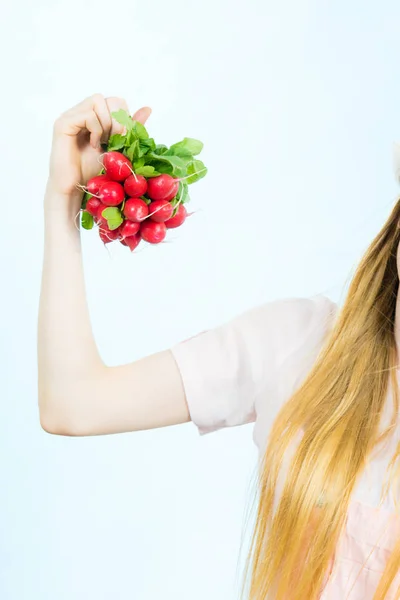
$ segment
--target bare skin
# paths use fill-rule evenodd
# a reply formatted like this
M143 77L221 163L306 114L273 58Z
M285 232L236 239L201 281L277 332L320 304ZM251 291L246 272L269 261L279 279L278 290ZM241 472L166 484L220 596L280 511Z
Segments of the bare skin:
M84 183L99 172L100 143L106 141L110 135L122 132L122 127L112 119L111 113L121 108L128 110L126 102L119 98L105 98L97 93L61 115L54 126L49 174L44 201L45 229L45 243L38 325L38 374L40 423L47 432L61 435L80 436L107 434L149 429L188 422L190 417L178 368L170 350L163 351L124 365L109 367L104 364L96 346L91 327L85 289L80 233L73 221L80 208L81 194L75 184ZM145 106L134 114L134 118L144 124L152 112Z

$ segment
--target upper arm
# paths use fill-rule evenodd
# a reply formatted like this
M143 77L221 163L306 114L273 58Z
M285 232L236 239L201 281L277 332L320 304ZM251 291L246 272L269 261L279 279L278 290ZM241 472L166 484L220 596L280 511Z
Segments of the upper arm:
M180 373L171 351L164 350L128 364L110 367L102 366L87 372L84 380L72 382L70 386L63 386L52 400L53 410L46 413L41 420L44 429L52 433L82 436L107 434L143 430L188 422L190 418Z

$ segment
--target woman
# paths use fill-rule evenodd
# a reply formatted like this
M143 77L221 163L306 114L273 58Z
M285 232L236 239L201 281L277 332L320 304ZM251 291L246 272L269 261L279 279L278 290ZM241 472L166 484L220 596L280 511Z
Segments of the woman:
M223 427L255 422L254 439L260 451L259 501L256 525L248 563L248 589L245 596L252 600L282 600L327 599L378 600L399 598L400 528L395 493L399 479L387 467L394 467L398 454L398 350L400 346L399 283L400 200L368 249L355 274L342 309L324 295L277 300L251 310L228 323L198 335L170 349L119 367L107 367L101 360L93 338L85 295L80 236L73 222L82 202L77 186L97 173L100 144L121 127L111 119L110 112L127 107L123 100L95 95L62 115L55 124L49 176L45 198L45 248L38 337L40 419L43 429L56 435L84 436L142 430L193 421L202 435ZM133 117L145 124L151 110L143 107Z

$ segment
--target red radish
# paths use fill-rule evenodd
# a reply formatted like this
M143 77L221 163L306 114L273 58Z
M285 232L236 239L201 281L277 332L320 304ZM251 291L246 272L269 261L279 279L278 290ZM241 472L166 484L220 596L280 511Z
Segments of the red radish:
M110 238L114 239L118 239L120 236L122 225L117 228L112 230L109 228L107 219L102 215L103 211L109 207L102 205L99 208L95 219L101 230L108 233Z
M124 188L127 195L131 197L139 197L145 195L148 186L147 181L144 177L140 175L136 175L132 174L125 180L124 184Z
M132 173L132 163L126 156L119 152L113 151L104 154L103 159L103 164L106 171L106 175L112 180L121 182L126 180Z
M88 200L86 205L86 209L88 213L95 217L97 216L97 212L99 208L102 204L97 198L93 197Z
M87 192L93 195L98 195L99 189L101 185L109 181L110 181L110 179L106 174L102 174L94 177L89 180L86 186Z
M179 186L179 182L171 176L167 174L163 174L153 178L148 179L148 185L147 194L150 199L155 200L165 200L168 198L173 199L178 192Z
M184 222L186 220L187 214L187 213L186 209L184 205L180 204L176 214L171 218L165 222L165 224L168 229L180 227Z
M102 243L106 244L111 242L114 241L107 236L107 232L105 230L99 229L99 235L100 239L104 242Z
M149 214L152 221L159 222L164 222L171 218L172 214L173 214L174 208L170 203L163 200L153 201L149 206Z
M99 230L103 232L103 233L107 235L109 240L115 240L119 239L120 235L120 226L116 229L112 230L110 230L107 224L106 224L101 223L99 227Z
M138 198L129 198L125 203L124 210L123 212L126 218L132 221L136 222L140 222L144 220L148 216L149 210L147 204L142 199Z
M134 251L141 241L141 237L139 233L135 235L127 237L127 238L120 240L122 241L120 242L129 247L131 251Z
M149 220L148 220L141 224L140 234L142 238L148 243L157 244L161 242L165 239L167 231L166 227L164 223L159 223Z
M179 188L179 183L177 186L173 188L171 192L168 196L163 199L166 201L170 201L174 199L177 196Z
M99 207L98 207L95 219L96 221L99 225L104 224L106 225L107 224L107 220L104 216L103 218L102 212L107 208L109 208L107 206L101 203L100 203Z
M121 238L124 238L132 236L137 234L140 228L140 223L134 222L129 220L125 220L123 224L120 227L120 234Z
M124 189L122 185L114 181L110 181L101 185L99 191L98 195L101 202L107 206L117 206L122 203L125 197Z
M99 235L101 239L104 243L108 243L117 240L119 236L119 234L117 230L112 231L107 228L101 226L100 228L99 226Z

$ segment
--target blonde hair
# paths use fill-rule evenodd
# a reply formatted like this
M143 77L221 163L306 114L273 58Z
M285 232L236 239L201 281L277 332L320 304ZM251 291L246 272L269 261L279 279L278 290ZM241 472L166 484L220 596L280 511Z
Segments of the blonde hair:
M305 600L317 600L322 590L328 568L345 521L351 495L357 481L365 467L370 453L378 443L389 438L395 427L399 405L397 374L397 356L394 327L399 280L397 268L397 248L400 241L400 199L394 207L387 221L366 252L356 270L343 305L307 377L280 411L274 422L258 475L259 496L255 528L246 567L249 600ZM400 539L393 549L373 600L384 600L400 567ZM279 503L274 511L274 501L280 469L287 451L300 430L304 433L291 459ZM394 411L389 427L379 434L379 426L389 386L389 376L393 394ZM392 470L400 453L400 442L388 467ZM397 469L390 482L393 488L399 474ZM396 600L400 597L400 589L396 589Z

